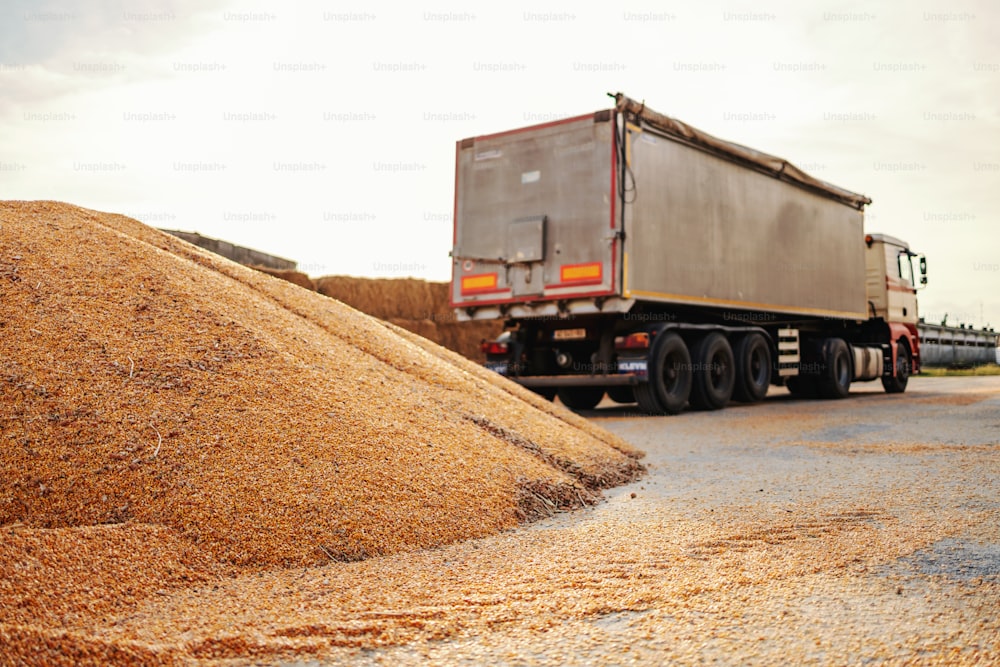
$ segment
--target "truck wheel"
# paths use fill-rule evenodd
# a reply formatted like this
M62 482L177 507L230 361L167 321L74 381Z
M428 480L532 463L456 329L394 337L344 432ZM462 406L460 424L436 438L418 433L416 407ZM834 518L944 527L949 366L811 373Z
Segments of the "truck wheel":
M764 336L759 333L750 333L739 340L734 351L736 363L736 376L733 394L734 400L751 403L761 401L766 396L771 380L771 354L769 345Z
M822 347L823 371L816 382L820 397L830 399L839 399L848 396L852 378L851 356L846 342L840 338L828 338L823 342Z
M605 390L601 387L562 387L558 389L557 394L562 403L572 410L587 410L592 409L604 398Z
M648 382L637 385L634 389L636 399L642 409L651 414L677 414L683 409L688 400L692 385L691 359L686 343L677 333L666 332L659 335L650 354L648 366Z
M697 409L714 410L723 408L729 401L733 393L735 381L735 368L733 351L726 337L718 332L712 332L700 340L695 347L693 356L695 364L695 368L692 374L692 385L690 397L691 406Z
M552 387L532 387L530 390L539 395L547 400L552 401L556 396L557 392L556 388Z
M791 395L796 398L803 399L809 399L816 398L818 392L816 378L812 376L802 375L792 376L787 378L786 385Z
M638 384L634 389L637 404L643 412L653 415L661 415L668 414L656 399L654 390L651 383L647 382Z
M607 393L609 397L612 400L618 403L625 404L636 402L633 388L629 386L615 386L608 388Z
M909 348L904 342L901 341L896 343L896 376L883 376L881 380L886 393L902 393L905 391L910 373L911 367Z

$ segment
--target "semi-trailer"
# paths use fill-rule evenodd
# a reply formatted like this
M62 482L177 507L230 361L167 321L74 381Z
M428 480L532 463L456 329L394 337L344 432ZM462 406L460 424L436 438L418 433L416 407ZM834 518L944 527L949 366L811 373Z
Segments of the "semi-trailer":
M898 238L864 231L864 209L871 199L815 178L781 158L717 138L619 93L614 108L457 142L451 303L459 320L504 319L504 334L484 344L488 368L576 410L592 408L606 395L618 402L636 401L645 412L671 415L686 408L719 409L732 401L762 401L772 383L803 397L844 398L855 381L881 380L886 392L904 392L909 375L921 366L916 289L927 282L927 262Z

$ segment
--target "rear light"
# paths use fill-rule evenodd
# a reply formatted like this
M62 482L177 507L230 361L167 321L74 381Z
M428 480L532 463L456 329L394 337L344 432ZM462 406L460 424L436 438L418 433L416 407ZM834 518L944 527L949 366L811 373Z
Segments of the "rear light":
M615 348L619 350L649 349L650 334L645 332L630 334L626 336L620 336L615 338Z
M483 341L481 344L481 351L489 355L503 355L508 353L508 344L503 342L487 341Z
M560 281L563 283L598 283L602 281L603 264L599 263L589 263L583 264L561 265L560 269Z

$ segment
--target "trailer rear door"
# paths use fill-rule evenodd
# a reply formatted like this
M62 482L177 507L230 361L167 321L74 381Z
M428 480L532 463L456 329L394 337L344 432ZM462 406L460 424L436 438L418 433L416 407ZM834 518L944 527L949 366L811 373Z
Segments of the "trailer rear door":
M452 303L456 307L597 296L614 294L619 282L618 247L615 216L614 149L613 115L606 111L570 119L462 141L457 147L455 221Z

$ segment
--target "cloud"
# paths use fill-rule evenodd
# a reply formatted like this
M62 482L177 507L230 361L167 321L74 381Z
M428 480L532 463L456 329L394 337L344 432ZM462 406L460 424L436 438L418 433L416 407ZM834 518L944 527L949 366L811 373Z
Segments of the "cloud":
M167 75L156 59L189 43L213 29L213 18L224 4L224 0L136 0L125 3L115 0L93 0L83 3L72 0L6 0L0 9L0 87L5 91L0 100L0 114L13 108L38 106L64 96Z

